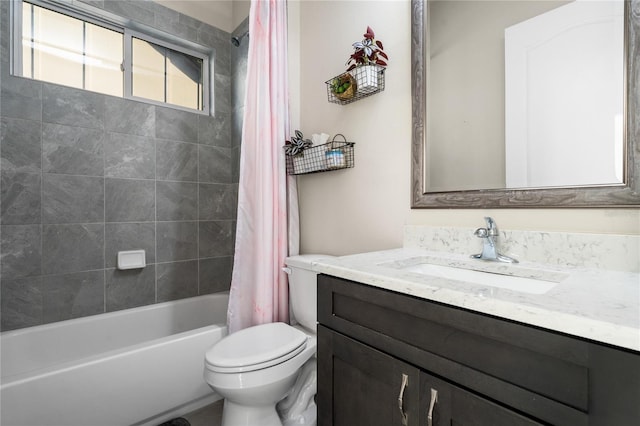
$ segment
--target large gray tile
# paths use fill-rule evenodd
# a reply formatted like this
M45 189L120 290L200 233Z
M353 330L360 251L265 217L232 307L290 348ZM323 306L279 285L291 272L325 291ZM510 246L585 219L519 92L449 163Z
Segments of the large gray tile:
M155 18L155 15L152 10L151 2L143 1L134 1L112 0L104 0L104 9L114 13L119 16L126 18L128 18L141 23L153 26Z
M105 1L111 1L109 0L75 0L84 3L103 9Z
M185 40L197 42L197 29L183 24L179 18L184 15L166 8L160 13L156 13L155 20L155 27Z
M1 158L0 167L5 171L36 173L41 171L41 155L42 151L41 136L41 126L40 122L26 120L6 118L2 118L1 122L0 147Z
M155 178L155 143L153 139L145 137L115 133L107 133L105 145L105 176L111 177L130 178L151 179Z
M202 115L198 116L198 143L213 146L230 147L232 142L231 133L231 129L232 121L231 114L219 112L221 113L216 113L215 117Z
M222 420L224 403L224 398L204 407L188 413L183 416L190 424L192 426L219 426L222 424Z
M1 330L5 331L34 326L42 324L42 295L41 291L42 283L41 277L32 277L12 280L3 278L0 284L0 300Z
M60 274L100 269L104 266L104 224L73 224L71 225L43 225L43 232L42 253L43 259L42 266L43 274Z
M231 181L234 183L239 183L240 169L240 159L241 147L233 147L231 153Z
M223 75L216 72L213 79L214 83L215 97L214 101L215 109L214 107L215 114L222 113L232 113L231 102L232 102L231 95L231 77L228 75Z
M41 222L41 174L2 172L0 179L0 221L3 225L16 224L33 224Z
M182 260L197 259L198 253L198 222L158 222L156 226L156 258L158 262L166 262Z
M198 42L205 45L217 49L225 49L230 52L233 46L230 42L231 34L228 32L213 26L204 24L198 28Z
M232 50L236 48L229 42L232 36L229 33L227 38L220 43L220 41L216 41L216 45L214 46L215 52L213 56L215 73L230 76L233 68L232 61L233 61ZM242 41L241 48L243 44L248 43L248 38L245 37Z
M43 114L42 119L44 122L99 129L104 129L105 109L104 101L105 97L104 95L84 90L76 89L45 83L43 86Z
M155 182L150 180L115 179L107 178L105 181L105 200L106 222L145 222L155 220Z
M198 220L235 220L236 216L238 200L237 194L238 188L236 184L199 184L199 209Z
M197 128L198 114L169 108L156 107L156 137L163 139L197 143Z
M178 13L178 22L180 25L188 27L197 31L207 25L203 22L192 17L180 13L179 15Z
M106 113L105 122L105 127L107 131L118 133L150 137L155 137L155 106L141 102L111 97L106 97L105 102Z
M45 276L42 283L43 323L48 323L103 313L105 288L104 283L104 270L99 270L60 275Z
M45 173L60 173L77 175L104 176L104 132L100 130L44 123L42 127L42 168Z
M234 254L234 221L208 221L206 222L199 222L199 258L209 257L230 256Z
M155 223L149 222L147 223L107 223L105 226L105 267L112 268L117 266L117 255L118 251L138 250L141 249L145 250L145 259L147 264L155 263Z
M178 23L180 22L180 17L181 13L175 10L171 9L156 2L154 2L153 5L154 7L152 9L155 15L156 21L157 23L161 18L165 21L173 22ZM161 28L155 27L159 29Z
M198 260L192 260L194 261L164 263L156 265L158 270L157 280L158 302L174 300L190 297L198 295Z
M1 113L3 117L8 117L40 121L42 120L43 99L42 98L42 83L34 80L16 77L3 73L1 80L1 91L0 96L2 100L1 107Z
M43 216L43 223L89 223L104 222L104 179L100 177L79 176L48 174L43 174L42 208Z
M209 294L229 290L232 276L233 260L233 256L227 256L223 257L199 259L199 294Z
M244 115L244 107L242 106L235 109L232 115L232 147L240 147L242 140L242 131Z
M199 163L199 182L208 183L232 183L231 148L212 147L203 145L199 145L199 155L198 159Z
M7 55L9 52L10 41L7 36L8 34L6 27L5 26L4 32L0 33L0 48L4 50L2 51L3 55ZM4 2L0 2L0 22L9 22L9 18L10 8L8 5L3 4ZM8 61L9 58L1 58L1 60L9 62ZM0 27L0 30L2 30L2 27ZM6 70L1 70L4 72Z
M1 227L0 236L0 263L1 267L0 274L4 279L41 275L41 229L40 225L10 225Z
M196 181L198 176L197 170L198 164L197 158L198 154L197 149L197 145L189 143L176 142L164 140L158 140L156 144L156 179L176 181Z
M142 269L123 270L111 269L106 270L106 309L108 312L148 305L155 303L156 297L155 293L156 289L155 281L155 265L149 265Z
M178 182L169 182L159 181L156 183L157 205L156 213L158 221L192 220L196 220L198 213L197 207L198 193L198 184L194 183Z
M246 90L246 82L248 58L248 43L244 43L240 47L232 51L232 72L231 101L231 107L234 109L244 106Z

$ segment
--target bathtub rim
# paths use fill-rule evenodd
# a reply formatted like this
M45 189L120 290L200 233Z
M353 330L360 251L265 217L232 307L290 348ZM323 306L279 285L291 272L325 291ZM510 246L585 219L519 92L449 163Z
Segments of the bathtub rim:
M192 336L208 333L215 329L221 329L221 339L228 334L228 328L226 322L216 323L167 335L162 337L143 341L132 345L128 345L90 355L69 360L8 375L3 374L2 362L0 358L0 390L5 389L34 380L40 377L56 374L89 365L98 363L107 358L114 358L124 356L130 352L156 348L172 341L180 341ZM0 337L26 334L30 331L45 331L49 329L64 326L64 323L82 321L90 322L97 321L106 316L122 316L133 311L160 309L169 305L175 305L176 303L185 304L196 298L210 298L224 296L228 297L228 292L215 293L153 304L84 317L77 318L15 330L0 333Z
M219 292L195 296L168 301L155 303L148 305L144 305L97 314L84 316L43 324L11 330L4 331L0 332L0 342L2 337L17 336L31 332L46 331L46 330L60 327L68 323L80 321L90 323L107 317L123 316L129 314L134 310L139 311L145 311L154 310L177 304L185 304L195 299L217 297L224 295L229 296L229 290L223 292Z
M126 356L132 352L137 352L145 350L152 350L164 345L200 335L209 333L215 329L221 329L221 338L224 338L228 333L228 328L226 324L214 324L174 334L158 339L142 342L135 345L131 345L109 351L102 352L98 354L31 370L10 375L0 377L0 391L48 376L59 374L103 362L103 361ZM203 355L203 369L204 367L204 353Z

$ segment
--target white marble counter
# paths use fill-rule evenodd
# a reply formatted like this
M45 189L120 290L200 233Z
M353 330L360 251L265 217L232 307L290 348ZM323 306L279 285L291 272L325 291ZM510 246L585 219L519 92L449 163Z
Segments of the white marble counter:
M562 279L559 283L545 294L533 294L473 284L410 272L397 268L411 262L413 258L432 257L440 259L440 264L467 265L470 260L468 255L430 251L423 248L403 248L397 249L352 255L321 260L312 264L315 271L401 293L516 321L640 352L640 274L636 272L579 267L569 267L521 261L514 267L478 261L478 267L493 272L510 273L509 268L514 268L519 276L527 275L546 280Z

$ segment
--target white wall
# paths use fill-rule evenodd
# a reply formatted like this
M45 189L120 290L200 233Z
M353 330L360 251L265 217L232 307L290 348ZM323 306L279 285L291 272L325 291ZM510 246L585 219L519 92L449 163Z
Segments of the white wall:
M297 24L290 27L290 38L297 37L293 27L299 26L300 60L300 86L294 85L290 90L300 92L300 128L307 136L320 132L345 134L348 139L355 142L355 168L298 177L300 203L301 231L301 252L320 252L338 255L397 247L402 245L402 229L405 224L472 227L484 225L483 216L492 215L502 229L605 233L640 234L640 209L596 209L446 210L410 210L411 85L410 54L410 2L406 0L368 1L327 1L301 0L290 17ZM360 101L343 106L328 103L324 81L344 71L344 64L352 50L351 44L361 39L368 24L382 41L390 58L385 91Z

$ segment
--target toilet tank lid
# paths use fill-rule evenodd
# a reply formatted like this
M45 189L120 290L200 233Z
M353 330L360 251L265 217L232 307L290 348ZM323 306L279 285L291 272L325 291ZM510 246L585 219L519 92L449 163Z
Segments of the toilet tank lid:
M285 264L290 267L295 267L304 269L311 270L311 263L319 260L324 259L334 258L335 256L326 255L318 254L308 254L304 255L300 255L292 256L285 258Z

